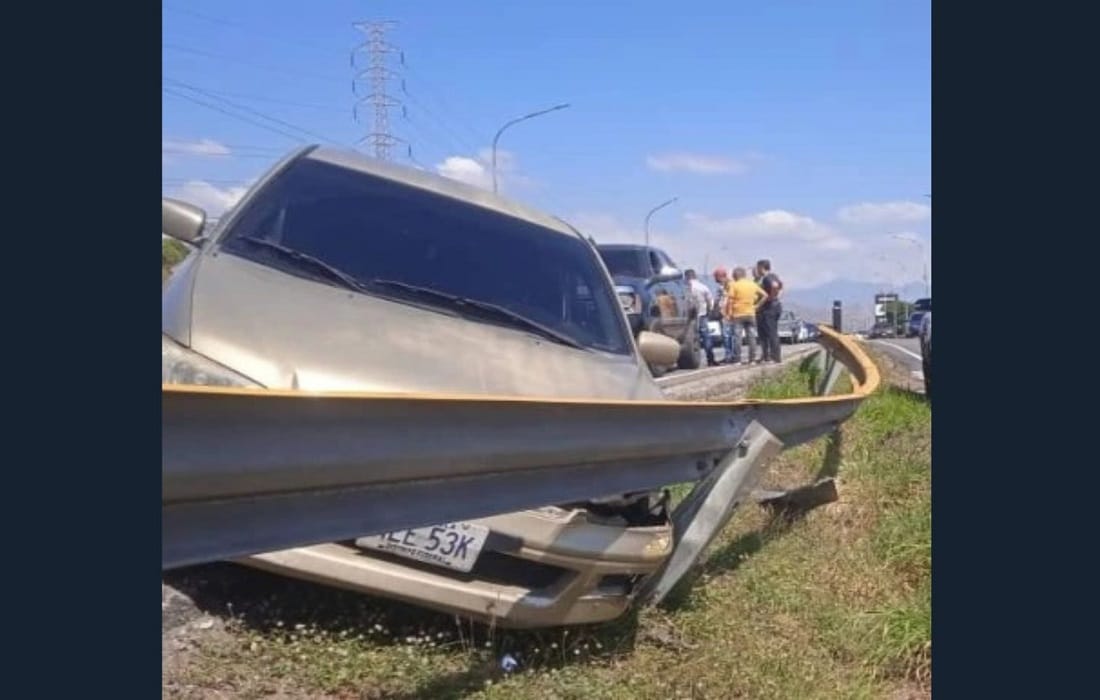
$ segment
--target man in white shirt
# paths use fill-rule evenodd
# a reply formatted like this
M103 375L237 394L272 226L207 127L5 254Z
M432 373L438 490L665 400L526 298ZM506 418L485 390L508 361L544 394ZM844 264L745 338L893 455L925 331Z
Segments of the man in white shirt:
M698 329L705 352L708 366L713 366L717 364L714 357L712 340L709 332L708 321L709 312L713 308L714 300L709 288L697 278L696 273L693 269L687 269L684 274L696 302Z

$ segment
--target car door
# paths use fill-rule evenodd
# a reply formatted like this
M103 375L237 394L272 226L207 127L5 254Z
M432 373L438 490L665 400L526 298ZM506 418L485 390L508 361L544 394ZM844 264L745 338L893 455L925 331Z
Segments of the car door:
M663 332L667 335L679 339L682 335L686 324L687 308L683 290L683 282L679 280L664 280L659 283L662 307L662 318ZM656 274L667 267L675 267L675 265L664 252L657 250L650 250L650 261Z
M645 250L646 260L649 270L647 289L650 298L652 330L667 335L674 335L674 324L673 302L666 283L656 278L662 266L661 260L654 249Z

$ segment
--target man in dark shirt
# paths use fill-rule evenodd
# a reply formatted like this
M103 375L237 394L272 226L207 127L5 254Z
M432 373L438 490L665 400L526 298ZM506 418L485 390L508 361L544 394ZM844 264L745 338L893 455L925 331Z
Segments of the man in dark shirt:
M762 259L756 264L755 275L758 283L768 296L758 308L757 317L758 334L762 347L762 357L761 362L769 362L778 363L781 359L778 331L778 321L782 311L781 304L779 300L783 285L778 275L771 271L770 260Z

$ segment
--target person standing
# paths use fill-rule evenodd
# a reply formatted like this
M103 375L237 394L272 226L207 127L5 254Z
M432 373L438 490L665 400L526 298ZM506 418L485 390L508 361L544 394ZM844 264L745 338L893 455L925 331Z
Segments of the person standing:
M765 293L766 297L757 310L757 326L761 341L762 351L762 362L780 363L781 359L780 343L778 333L778 321L782 312L780 297L783 288L783 284L779 277L771 269L771 262L766 259L762 259L757 262L755 273L759 285Z
M919 332L922 366L922 372L925 389L926 398L931 402L931 351L932 329L932 312L928 311L922 316L920 334Z
M740 336L743 330L748 344L748 358L741 361L742 364L749 364L755 361L757 345L757 309L768 297L763 288L753 280L747 278L747 271L740 266L733 270L726 307L727 324L731 327L731 338L734 349L733 357L741 357Z
M714 301L712 319L716 320L719 324L723 339L724 353L723 363L729 363L733 355L732 338L729 333L729 328L725 321L723 312L727 301L727 289L729 282L727 270L723 267L719 267L714 270L713 276L717 289Z
M713 366L717 364L714 357L712 340L709 332L708 323L709 314L713 306L714 301L709 288L697 278L695 270L689 268L685 273L685 278L689 284L689 288L696 303L696 308L698 329L706 357L708 366Z

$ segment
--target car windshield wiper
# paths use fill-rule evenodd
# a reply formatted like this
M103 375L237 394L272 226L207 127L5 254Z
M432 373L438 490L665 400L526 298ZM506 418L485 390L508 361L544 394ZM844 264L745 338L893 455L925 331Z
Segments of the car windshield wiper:
M569 336L554 329L504 307L488 302L470 299L431 288L418 286L396 280L374 279L368 282L368 286L374 286L395 289L431 299L436 302L443 302L451 308L474 310L480 314L538 334L561 344L583 350L589 349Z
M312 255L262 238L251 236L241 236L232 240L242 240L262 248L278 253L286 260L299 264L303 263L314 270L354 291L363 292L370 291L368 287L353 276Z

